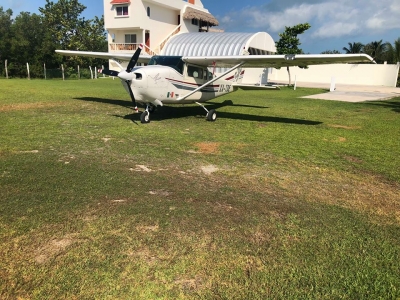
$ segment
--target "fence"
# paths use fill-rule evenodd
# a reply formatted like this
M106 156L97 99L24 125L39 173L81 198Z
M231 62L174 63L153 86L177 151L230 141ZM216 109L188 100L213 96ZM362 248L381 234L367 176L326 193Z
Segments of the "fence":
M9 66L6 59L4 66L3 65L4 69L0 67L0 77L11 78L25 78L29 79L33 78L44 79L64 79L62 80L71 79L95 79L99 77L107 77L103 74L98 75L97 70L100 69L104 69L104 65L99 68L90 66L88 67L83 67L79 66L66 68L62 65L60 65L60 68L54 69L47 69L45 64L39 65L26 63L26 65L13 63L12 62Z

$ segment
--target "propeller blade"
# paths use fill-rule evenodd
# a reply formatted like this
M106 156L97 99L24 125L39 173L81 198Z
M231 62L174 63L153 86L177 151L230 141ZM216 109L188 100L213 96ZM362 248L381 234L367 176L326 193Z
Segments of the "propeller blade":
M133 105L135 109L136 111L137 109L137 107L135 98L133 92L131 88L131 83L130 81L126 81L126 83L128 87L129 92Z
M100 73L111 76L118 77L119 73L119 72L112 70L105 69L103 70L100 69L99 72Z
M138 48L134 54L133 55L127 67L126 72L130 73L135 66L139 58L141 51L143 48L143 44L140 44Z

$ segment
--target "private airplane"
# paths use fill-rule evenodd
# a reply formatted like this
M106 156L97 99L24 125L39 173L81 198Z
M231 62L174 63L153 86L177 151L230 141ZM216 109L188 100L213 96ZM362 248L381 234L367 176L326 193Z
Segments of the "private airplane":
M146 108L141 115L141 123L150 123L150 114L154 112L157 106L162 106L166 104L180 104L195 103L201 106L206 112L206 119L214 122L217 118L216 110L212 109L208 110L202 103L217 97L236 91L243 78L244 72L243 68L257 68L314 65L320 64L341 63L374 62L372 58L365 54L336 54L272 55L211 56L198 57L178 56L140 56L143 45L141 44L133 55L112 53L77 51L55 50L59 54L67 56L82 56L109 59L119 67L120 71L104 69L99 71L103 74L120 78L124 87L129 94L136 112L138 112L137 103L143 104ZM217 75L212 72L217 67L226 68L229 70ZM126 69L116 60L129 61ZM146 66L135 66L138 62L146 64Z

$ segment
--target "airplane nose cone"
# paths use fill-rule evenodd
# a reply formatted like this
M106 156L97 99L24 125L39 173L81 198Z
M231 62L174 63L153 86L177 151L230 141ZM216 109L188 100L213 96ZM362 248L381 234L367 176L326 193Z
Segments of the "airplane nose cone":
M123 80L128 81L132 80L132 79L134 75L133 73L129 73L125 71L123 71L119 73L118 76L119 78Z

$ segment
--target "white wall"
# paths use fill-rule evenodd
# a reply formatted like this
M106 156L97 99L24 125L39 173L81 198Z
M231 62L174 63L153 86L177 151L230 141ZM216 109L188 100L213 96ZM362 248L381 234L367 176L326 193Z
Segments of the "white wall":
M325 83L330 83L332 77L335 77L335 83L340 84L371 85L396 87L397 78L399 70L399 65L367 64L332 64L328 65L317 65L311 66L307 69L301 69L297 67L290 67L292 79L293 83L295 75L298 82ZM286 67L279 69L271 69L268 80L269 82L278 81L288 81L288 75ZM249 76L249 81L253 80L255 79ZM262 72L260 68L258 74Z

